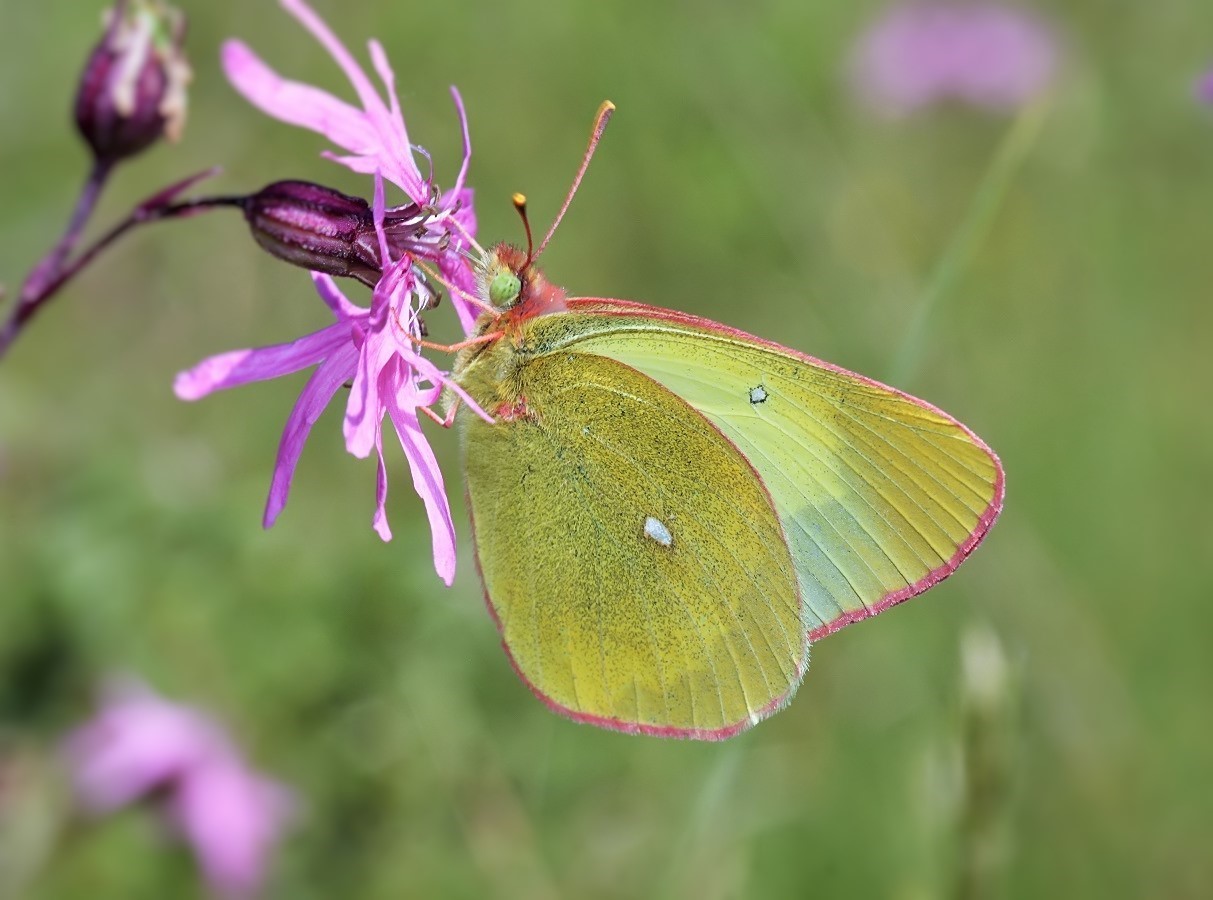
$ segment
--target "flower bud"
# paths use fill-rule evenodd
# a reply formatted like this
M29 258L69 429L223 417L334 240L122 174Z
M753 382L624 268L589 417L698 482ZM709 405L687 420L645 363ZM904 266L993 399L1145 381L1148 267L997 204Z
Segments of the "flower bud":
M372 286L378 281L381 269L372 211L367 201L315 184L303 181L287 180L273 183L244 199L243 205L245 216L255 239L270 254L294 265L340 277L354 277Z
M184 128L187 98L186 88L192 73L182 50L185 32L185 17L180 11L164 5L158 0L120 0L108 14L106 33L90 55L80 81L75 106L76 125L100 163L112 163L141 152L162 136L176 141Z
M353 277L372 287L378 282L382 271L379 246L372 209L366 201L314 183L295 180L285 180L270 184L253 194L238 200L256 241L270 254L293 265L339 277ZM412 203L385 211L384 234L394 259L405 253L417 253L422 243L440 241L442 236L432 237L425 226L433 210Z

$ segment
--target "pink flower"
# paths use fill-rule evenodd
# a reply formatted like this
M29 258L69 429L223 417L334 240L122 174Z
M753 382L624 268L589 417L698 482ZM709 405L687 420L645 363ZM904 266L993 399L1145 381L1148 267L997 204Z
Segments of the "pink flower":
M1195 92L1198 100L1208 104L1213 104L1213 67L1201 75L1195 84Z
M240 760L229 755L217 755L195 767L179 782L170 802L169 813L178 830L193 849L207 882L225 897L247 897L255 895L263 880L267 861L272 854L284 823L292 815L293 805L290 795L281 787L249 770Z
M929 2L907 4L891 8L861 36L852 58L852 73L857 91L874 108L890 116L905 116L934 103L953 100L992 110L1015 109L1045 89L1055 73L1058 51L1052 34L1040 20L1025 11L990 3Z
M112 685L106 692L102 712L68 739L66 749L71 762L77 795L84 806L97 813L111 812L175 781L218 747L226 745L226 739L209 720L194 710L168 703L140 684L123 682Z
M394 78L381 46L372 40L369 52L389 98L386 103L345 48L302 0L282 0L284 6L322 43L344 71L363 105L360 110L317 88L282 79L240 42L227 42L222 57L229 78L248 99L268 114L323 134L347 155L327 155L357 172L375 174L374 218L383 271L367 309L348 301L329 276L313 273L316 290L337 319L333 325L285 344L217 355L178 375L173 388L181 399L195 400L216 390L315 368L288 419L281 439L264 516L264 526L271 527L286 502L293 473L311 427L342 385L351 382L343 432L349 452L362 459L374 450L378 459L376 508L371 522L383 541L392 538L385 511L387 485L382 436L382 420L389 418L410 467L415 488L426 509L431 528L435 569L448 586L453 580L455 564L454 530L441 472L419 425L419 410L429 413L447 386L479 414L489 418L432 363L419 354L420 324L418 314L435 295L417 261L434 261L453 290L452 300L466 334L471 332L479 308L464 295L475 293L476 277L466 257L466 248L475 246L471 192L464 184L470 154L465 116L458 94L454 94L466 146L463 163L452 190L440 194L418 168L394 91ZM406 253L393 260L385 227L384 178L399 187L412 202L429 209L423 235L412 234Z
M290 817L293 804L286 789L252 771L222 729L208 717L195 710L167 702L139 683L121 682L107 689L101 712L66 739L65 750L79 804L94 814L109 813L134 802L155 797L163 804L173 824L191 846L209 884L223 897L250 897L257 892L281 830Z

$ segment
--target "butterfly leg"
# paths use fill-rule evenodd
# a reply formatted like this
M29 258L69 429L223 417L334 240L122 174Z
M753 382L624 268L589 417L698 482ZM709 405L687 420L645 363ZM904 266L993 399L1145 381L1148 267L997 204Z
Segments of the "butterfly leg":
M503 332L491 332L451 344L444 344L432 342L418 337L411 337L412 341L419 346L441 352L454 353L468 347L491 342L503 337Z
M441 417L428 407L418 407L419 410L430 418L440 426L444 428L450 428L453 424L457 412L462 402L462 398L457 396L447 411L445 417Z

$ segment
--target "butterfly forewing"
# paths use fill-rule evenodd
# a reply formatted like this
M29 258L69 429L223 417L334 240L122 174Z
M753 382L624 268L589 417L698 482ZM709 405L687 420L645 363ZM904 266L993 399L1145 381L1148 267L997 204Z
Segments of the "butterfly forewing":
M486 350L465 375L463 385L500 419L495 425L464 418L468 494L486 595L512 659L523 678L547 703L575 718L620 730L718 739L740 731L786 702L808 666L807 628L794 562L770 496L748 459L705 416L647 375L596 354L563 351L546 353L528 330L561 314L528 322L523 353L506 339Z
M989 448L961 424L930 405L865 378L700 318L620 301L573 300L565 313L535 319L529 336L536 346L605 356L655 380L707 418L747 458L770 494L787 539L814 638L874 613L923 590L950 573L985 534L1001 507L1003 484L1000 464Z

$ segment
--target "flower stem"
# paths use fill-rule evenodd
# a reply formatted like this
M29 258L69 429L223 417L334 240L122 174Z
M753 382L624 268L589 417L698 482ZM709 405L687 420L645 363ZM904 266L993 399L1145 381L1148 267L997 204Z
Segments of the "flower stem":
M2 357L24 326L53 294L57 287L47 290L58 278L65 262L78 242L112 170L110 162L98 160L94 163L63 234L53 247L31 271L23 284L12 313L0 333L0 357Z
M170 185L136 205L128 215L80 253L69 264L68 259L75 247L96 203L109 172L109 165L98 163L91 173L64 234L48 254L35 267L25 281L15 306L0 332L0 360L33 316L71 280L120 237L138 225L174 218L183 218L220 206L243 206L244 197L217 196L178 203L170 202L182 192L200 180L213 174L217 170L207 170Z
M1035 142L1047 113L1048 102L1042 101L1026 107L1006 134L976 191L965 215L926 283L890 370L888 380L890 384L904 386L913 378L926 348L929 324L936 309L970 264L989 231L1018 169Z

